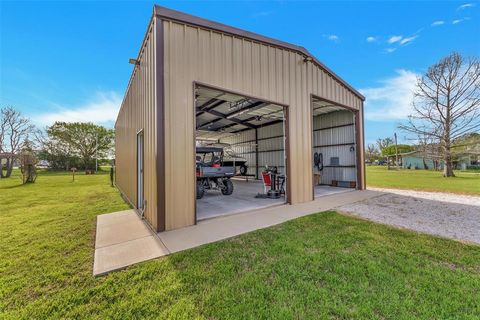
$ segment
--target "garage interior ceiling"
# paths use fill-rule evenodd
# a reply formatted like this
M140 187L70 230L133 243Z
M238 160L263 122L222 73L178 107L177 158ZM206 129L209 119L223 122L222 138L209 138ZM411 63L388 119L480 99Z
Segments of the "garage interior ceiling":
M248 130L255 129L284 121L283 106L269 103L260 100L248 98L243 96L224 92L220 90L213 89L201 86L197 86L196 91L196 100L195 104L196 110L196 126L197 138L202 139L217 139Z
M331 112L345 110L345 108L320 99L313 99L313 116L317 116L323 114L329 113Z

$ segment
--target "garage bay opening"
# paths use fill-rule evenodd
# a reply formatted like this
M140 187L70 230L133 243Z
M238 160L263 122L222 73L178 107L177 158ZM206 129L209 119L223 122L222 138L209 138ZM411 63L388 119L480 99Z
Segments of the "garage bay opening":
M195 89L196 126L195 142L196 148L195 166L196 170L196 221L214 217L248 211L286 203L287 187L285 141L285 107L277 104L196 84Z
M357 150L356 127L356 116L355 112L345 107L327 101L320 98L312 97L313 133L312 139L313 147L313 190L315 198L325 195L352 190L358 187L357 170Z

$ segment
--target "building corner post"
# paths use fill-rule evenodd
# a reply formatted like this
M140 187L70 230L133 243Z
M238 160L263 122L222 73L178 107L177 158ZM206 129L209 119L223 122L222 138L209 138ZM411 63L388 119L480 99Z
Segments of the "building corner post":
M153 20L154 28L155 50L155 74L156 92L155 96L156 118L156 173L157 177L156 181L157 185L157 219L155 227L157 232L166 231L166 200L165 193L166 189L165 182L165 105L164 82L164 34L163 21L156 16L155 5L154 7Z

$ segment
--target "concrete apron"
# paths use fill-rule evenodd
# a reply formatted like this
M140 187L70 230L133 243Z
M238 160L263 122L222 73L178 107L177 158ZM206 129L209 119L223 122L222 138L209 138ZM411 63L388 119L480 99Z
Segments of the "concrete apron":
M256 230L279 224L300 217L332 209L344 205L372 198L384 194L376 191L366 190L362 191L353 191L320 197L310 202L291 205L282 205L226 216L201 221L196 225L156 234L141 220L134 210L129 210L106 214L97 216L97 223L93 275L102 275L115 270L122 269L130 265L221 240Z

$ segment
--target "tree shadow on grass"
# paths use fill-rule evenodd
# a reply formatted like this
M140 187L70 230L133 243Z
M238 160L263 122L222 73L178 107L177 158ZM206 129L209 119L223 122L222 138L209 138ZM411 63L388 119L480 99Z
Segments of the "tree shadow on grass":
M20 183L16 185L7 186L3 187L0 187L0 191L2 189L14 189L25 185L21 183Z

